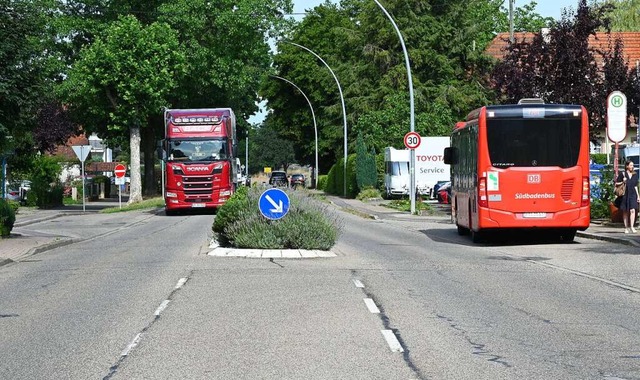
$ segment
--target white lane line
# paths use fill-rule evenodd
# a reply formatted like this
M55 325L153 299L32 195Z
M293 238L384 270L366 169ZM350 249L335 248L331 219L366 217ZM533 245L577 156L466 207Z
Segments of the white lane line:
M364 288L364 284L359 280L357 279L353 279L354 285L358 288Z
M397 338L394 334L392 330L381 330L381 334L382 333L390 348L392 352L404 352L404 350L400 344Z
M616 287L636 293L640 293L640 289L616 282L582 272L558 266L551 264L538 261L534 260L526 260L528 262L555 269L573 274L579 276L607 284Z
M181 278L178 282L175 288L176 289L180 289L188 280L188 278Z
M164 300L161 304L156 310L154 314L155 316L159 316L160 315L162 311L164 311L168 305L170 301L171 300Z
M379 314L380 312L379 308L377 306L374 301L370 298L365 298L364 301L367 307L371 313L374 313Z
M121 356L124 357L128 355L131 351L133 349L139 344L141 337L142 333L138 333L131 343L130 343L122 353Z

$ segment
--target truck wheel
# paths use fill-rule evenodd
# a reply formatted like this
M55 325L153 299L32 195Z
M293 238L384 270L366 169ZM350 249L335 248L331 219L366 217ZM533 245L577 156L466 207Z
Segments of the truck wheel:
M165 215L168 216L175 216L179 213L175 210L173 210L165 209Z

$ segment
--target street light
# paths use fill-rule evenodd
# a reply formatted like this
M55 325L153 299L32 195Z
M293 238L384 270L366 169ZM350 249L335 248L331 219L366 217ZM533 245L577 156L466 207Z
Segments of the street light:
M337 84L341 100L342 110L343 114L344 130L344 162L343 189L343 193L345 198L347 195L347 155L348 157L347 146L348 137L347 134L347 126L346 111L344 99L342 89L338 80L335 74L329 65L317 54L308 48L299 44L287 41L282 41L303 49L311 53L325 65L329 70Z
M391 16L384 7L380 4L378 0L373 0L382 10L391 22L397 33L402 47L405 59L408 81L410 100L410 131L414 133L415 129L414 104L414 99L412 78L408 53L401 33L397 25ZM410 183L411 189L410 193L411 207L411 213L415 214L415 193L416 189L415 170L415 149L410 149Z
M271 77L279 79L286 82L290 84L298 90L304 97L309 105L312 115L314 127L315 141L315 161L314 174L315 172L314 178L315 182L313 187L317 189L317 185L318 177L317 173L318 167L318 137L316 120L314 110L310 101L306 94L296 85L292 82L286 79L279 76L274 75L270 75Z

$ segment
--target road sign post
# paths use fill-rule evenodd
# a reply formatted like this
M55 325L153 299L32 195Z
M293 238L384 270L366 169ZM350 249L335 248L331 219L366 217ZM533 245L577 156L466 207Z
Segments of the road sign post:
M83 145L79 146L72 146L72 148L78 158L81 162L82 184L83 211L84 212L86 211L85 200L85 176L84 163L86 159L90 153L91 149L91 145Z
M282 190L276 188L272 188L263 192L259 199L259 208L262 215L266 218L272 220L278 220L285 216L288 212L290 203L288 195Z
M419 147L421 143L421 136L416 132L412 131L405 134L404 139L404 144L407 149L410 149L410 169L409 167L410 175L410 201L411 213L415 213L416 189L415 166L415 149Z
M124 184L124 177L126 173L126 167L122 164L118 164L114 169L114 173L116 178L115 183L118 187L119 199L119 207L122 208L121 202L121 198L122 186L120 186Z
M616 177L618 174L618 144L625 139L627 132L627 99L624 93L617 91L613 91L608 95L607 102L607 135L610 140L615 143L614 158L614 171Z

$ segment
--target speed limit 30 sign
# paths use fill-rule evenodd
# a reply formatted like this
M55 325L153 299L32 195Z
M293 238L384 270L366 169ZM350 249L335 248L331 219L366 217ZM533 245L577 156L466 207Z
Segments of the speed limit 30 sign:
M415 149L419 147L421 142L421 136L416 132L408 132L404 137L404 144L406 148L411 149Z

